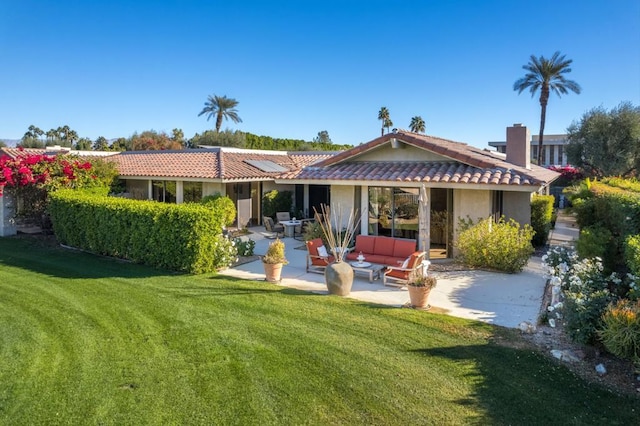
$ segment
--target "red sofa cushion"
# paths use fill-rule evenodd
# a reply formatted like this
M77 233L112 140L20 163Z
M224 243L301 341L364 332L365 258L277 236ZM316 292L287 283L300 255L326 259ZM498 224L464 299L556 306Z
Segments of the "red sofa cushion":
M394 246L393 257L403 258L405 259L415 252L416 248L416 241L414 240L400 239L396 239Z
M373 254L385 256L393 256L395 239L390 237L383 237L379 236L375 238L375 245L374 249Z
M364 254L374 254L374 244L377 237L373 236L363 235L357 235L356 238L356 242L354 250L351 252L356 254L356 256L361 252Z

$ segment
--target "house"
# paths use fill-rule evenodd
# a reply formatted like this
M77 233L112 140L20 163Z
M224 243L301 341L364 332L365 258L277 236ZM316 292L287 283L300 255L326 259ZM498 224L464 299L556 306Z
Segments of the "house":
M567 164L566 145L569 143L567 134L552 134L543 136L542 166L546 167L553 166L566 166ZM533 135L530 142L531 150L531 159L537 162L539 135ZM487 144L495 148L497 152L506 153L506 141L492 141Z
M401 130L390 133L342 152L293 152L252 150L224 147L215 147L195 150L124 152L109 158L116 163L129 197L176 203L196 201L202 197L216 193L227 195L237 204L238 222L241 226L261 223L261 196L273 189L292 191L296 215L310 217L323 203L347 213L353 209L360 219L360 233L418 239L427 236L425 244L433 257L451 257L459 219L478 219L490 216L512 218L523 225L530 222L530 202L533 193L547 193L549 184L560 175L556 172L531 164L530 133L526 127L517 124L508 128L505 154L472 147L467 144ZM420 221L419 210L429 212L426 221Z

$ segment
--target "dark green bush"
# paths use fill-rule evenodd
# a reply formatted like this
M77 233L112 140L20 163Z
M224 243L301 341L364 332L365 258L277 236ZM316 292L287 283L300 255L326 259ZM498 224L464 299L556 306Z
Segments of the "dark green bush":
M263 215L275 218L277 212L291 212L293 204L292 191L281 191L273 190L264 194L262 199L263 207Z
M234 262L236 252L232 242L222 236L222 215L199 204L167 204L150 201L140 201L110 197L101 197L75 191L64 190L51 194L49 209L56 237L62 243L100 254L118 257L166 269L196 273L210 272Z
M625 256L626 264L628 268L633 275L640 276L640 234L628 236L625 242Z
M455 245L463 262L471 266L491 268L511 273L522 271L534 250L531 241L533 234L533 230L528 224L521 228L519 224L512 219L507 222L502 217L497 223L491 218L482 220L476 225L470 220L461 220L459 226L459 235Z
M535 247L540 247L546 244L551 227L553 216L553 206L555 201L555 197L551 195L536 195L532 198L531 205L531 225L535 233L533 237L532 242Z

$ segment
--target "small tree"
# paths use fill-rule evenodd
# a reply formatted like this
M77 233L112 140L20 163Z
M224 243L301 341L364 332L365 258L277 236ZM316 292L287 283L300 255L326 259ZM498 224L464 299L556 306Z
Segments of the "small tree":
M637 176L640 171L640 106L635 106L629 102L623 102L609 112L601 107L595 108L585 113L578 122L573 122L568 129L568 137L569 143L566 149L568 160L574 165L582 168L591 176L601 177L608 176L621 176L626 177Z

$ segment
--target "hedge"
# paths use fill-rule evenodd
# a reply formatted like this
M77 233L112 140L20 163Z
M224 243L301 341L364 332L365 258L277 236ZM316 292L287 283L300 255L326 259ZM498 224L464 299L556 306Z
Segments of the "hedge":
M630 235L640 234L640 194L635 192L608 185L602 182L586 182L584 186L576 191L572 197L573 209L576 214L578 226L582 229L588 228L592 229L605 228L611 235L611 240L601 240L603 256L603 262L607 271L622 271L625 266L625 240Z
M532 242L535 247L539 247L544 246L547 242L548 236L551 229L551 225L553 214L553 208L555 197L551 195L536 195L532 198L531 205L531 225L535 233Z
M166 269L195 273L212 272L229 261L223 252L229 250L222 234L222 216L200 204L167 204L110 197L103 197L70 190L63 190L50 194L49 210L55 235L60 243L87 250L99 254L113 256Z

